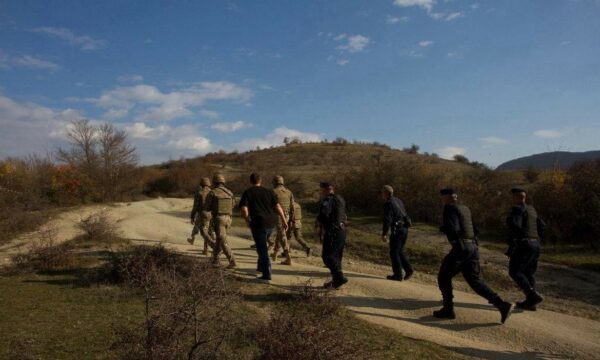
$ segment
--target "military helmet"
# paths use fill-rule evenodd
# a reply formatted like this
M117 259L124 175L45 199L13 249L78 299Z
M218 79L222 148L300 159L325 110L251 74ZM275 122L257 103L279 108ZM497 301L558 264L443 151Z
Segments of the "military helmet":
M282 176L278 175L273 177L273 185L284 185L284 178Z
M203 177L202 179L201 177L200 185L203 186L211 186L211 182L209 178L207 177Z
M225 177L221 174L215 174L213 177L213 183L216 184L224 184L225 182Z

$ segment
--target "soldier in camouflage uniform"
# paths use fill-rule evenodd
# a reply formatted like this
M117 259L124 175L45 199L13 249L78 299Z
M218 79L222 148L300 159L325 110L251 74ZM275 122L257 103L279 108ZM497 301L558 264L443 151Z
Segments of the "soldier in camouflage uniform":
M286 224L294 214L293 202L294 204L294 197L292 192L284 186L284 180L282 176L275 176L273 179L274 192L276 195L279 203L283 210L286 217ZM286 259L280 264L287 265L292 265L288 239L285 229L284 224L281 223L281 219L279 219L276 228L276 237L272 257L275 262L277 259L278 251L280 247L283 248L283 255Z
M213 257L213 264L219 265L219 256L221 249L229 261L229 268L235 268L236 264L235 257L230 248L227 241L227 234L232 222L232 215L235 201L233 193L229 189L225 187L225 177L217 173L213 178L214 187L207 196L204 209L210 212L212 216L213 222L212 222L216 236Z
M203 210L207 195L211 192L211 183L209 178L204 177L201 180L200 188L196 192L194 198L194 202L191 214L191 222L194 226L191 236L187 240L192 246L194 243L195 237L199 232L204 240L204 246L203 253L204 255L208 254L208 247L214 250L215 241L210 233L210 225L212 216L210 212Z
M303 247L306 252L307 257L311 257L312 251L310 247L306 242L303 237L302 228L302 211L301 206L298 202L294 201L293 204L293 213L291 218L290 218L288 230L286 234L289 240L294 236L297 242Z

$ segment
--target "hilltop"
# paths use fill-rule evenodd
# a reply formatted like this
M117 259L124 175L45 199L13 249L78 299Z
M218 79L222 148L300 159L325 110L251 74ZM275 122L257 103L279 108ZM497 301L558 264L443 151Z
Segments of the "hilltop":
M571 152L559 151L536 154L511 160L504 163L498 166L497 170L503 171L508 170L523 170L529 168L534 168L542 170L547 170L552 169L557 166L562 169L568 169L573 165L578 162L600 159L600 150L598 151L576 152Z
M245 185L247 175L253 171L261 172L267 178L277 173L285 176L289 184L299 190L313 191L315 183L327 179L333 180L340 174L378 164L391 164L395 167L406 169L427 166L437 172L448 171L453 173L468 171L474 168L473 164L442 159L434 154L420 154L414 149L394 149L386 145L377 144L337 143L306 143L294 144L240 153L236 152L229 153L221 152L190 159L184 159L153 166L151 168L172 172L176 169L186 169L185 174L189 171L198 174L194 180L196 182L198 176L205 176L215 172L222 172L235 188L238 180Z

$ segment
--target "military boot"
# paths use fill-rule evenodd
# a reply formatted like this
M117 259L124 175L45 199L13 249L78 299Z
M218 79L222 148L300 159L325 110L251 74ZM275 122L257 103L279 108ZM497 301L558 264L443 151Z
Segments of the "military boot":
M273 252L272 256L270 257L272 257L272 261L275 262L277 261L278 257L277 251Z
M495 307L498 309L501 315L501 322L503 325L510 315L512 307L512 304L505 301L500 301Z
M307 248L306 251L306 255L307 257L311 257L312 253L312 249L311 248Z
M437 318L444 319L455 319L456 315L454 311L453 303L448 301L449 302L445 301L442 308L433 312L433 316Z
M195 239L192 235L192 237L188 237L187 240L187 242L191 245L193 245L195 241Z
M205 241L204 246L202 253L203 255L207 255L208 253L208 245Z
M233 269L237 268L237 264L235 260L236 259L234 259L230 261L228 267L227 265L227 269Z
M288 251L287 253L286 251L286 255L285 257L286 259L279 264L286 265L292 265L292 261L291 256Z

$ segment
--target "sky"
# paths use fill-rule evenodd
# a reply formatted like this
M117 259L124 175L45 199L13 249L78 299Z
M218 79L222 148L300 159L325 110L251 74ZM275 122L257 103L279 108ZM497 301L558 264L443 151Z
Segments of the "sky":
M71 122L85 117L95 123L109 121L126 130L139 152L143 165L218 151L246 150L281 145L285 136L310 141L343 137L349 140L376 141L400 148L416 144L424 151L436 153L447 159L457 154L494 166L513 158L548 151L600 150L600 0L383 0L361 1L348 0L172 1L56 1L0 0L0 158L50 152L65 143L65 134Z

